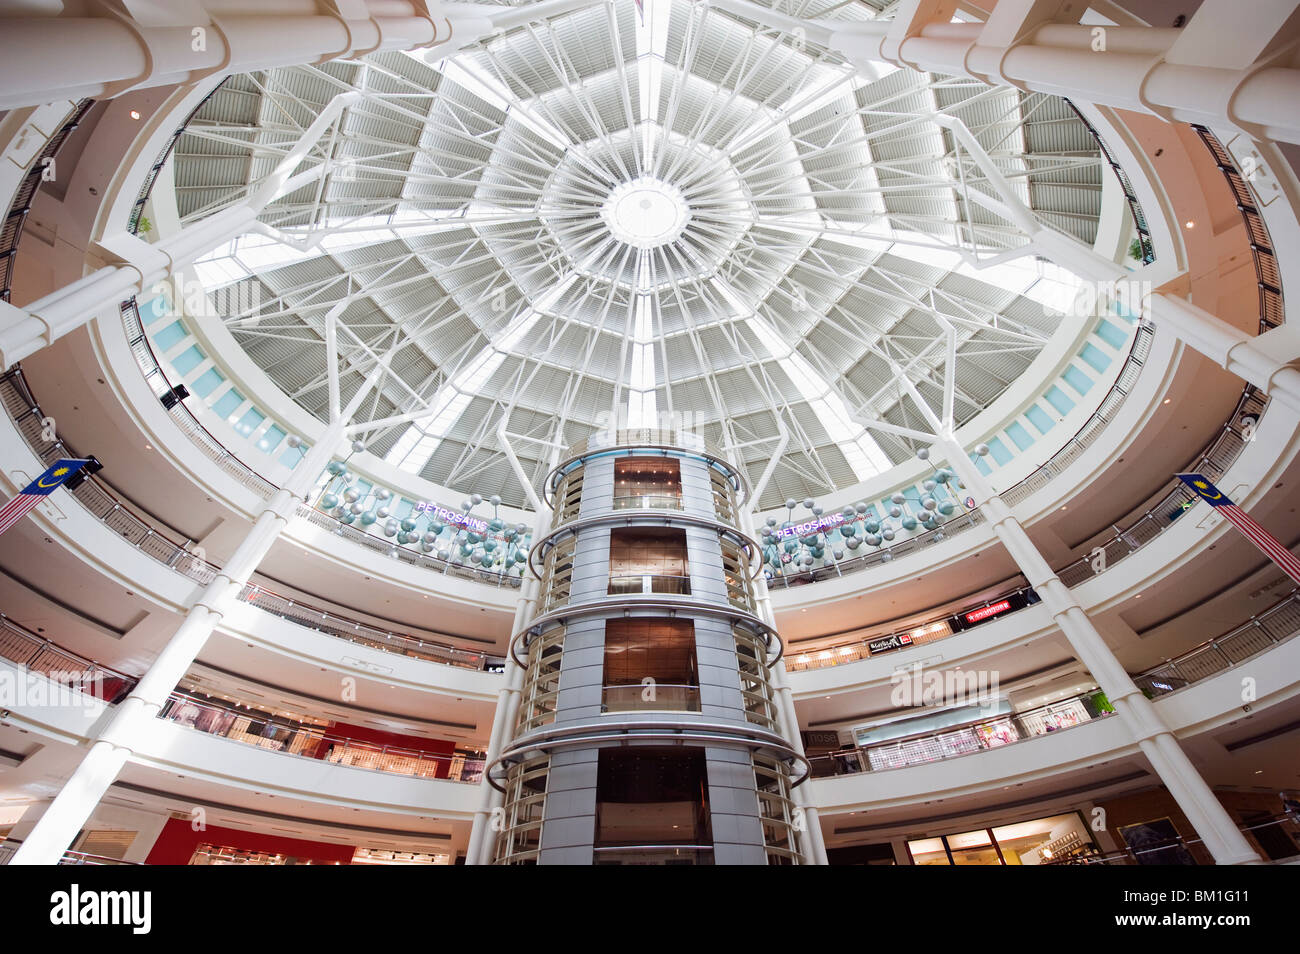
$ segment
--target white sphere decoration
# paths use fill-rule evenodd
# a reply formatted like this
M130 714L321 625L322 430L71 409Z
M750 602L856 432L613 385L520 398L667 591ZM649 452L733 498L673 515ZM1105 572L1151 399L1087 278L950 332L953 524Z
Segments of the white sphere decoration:
M356 474L349 471L343 475L343 480L344 484L349 484L353 483L356 479Z
M804 566L812 566L814 562L814 557L810 554L803 556L802 562Z
M862 542L861 538L857 537L851 537L845 542L850 550L855 550L859 548Z
M844 558L845 554L844 550L836 548L838 549L833 550L833 555L836 560L841 560Z
M520 534L524 534L528 532L528 527L524 523L520 523L516 525L516 531Z
M936 509L938 504L934 497L927 497L922 500L922 507L928 511L932 511Z
M289 447L294 448L299 448L302 444L302 438L295 434L289 434L286 440Z
M469 511L472 506L471 502L467 499L462 501L461 506L461 510L465 511Z
M351 445L351 448L354 453L361 453L365 451L366 447L365 443L359 440L354 440Z
M450 552L446 549L440 549L437 553L437 558L443 561L447 561L450 556Z
M812 510L815 505L815 501L811 498L806 498L803 502L803 506L807 509Z
M430 532L423 533L423 542L431 549L437 538L437 534Z
M906 499L905 495L900 492L895 492L890 498L892 503L898 505L905 503Z
M379 507L376 512L377 519L387 519L390 515L390 510L386 507Z
M824 512L823 508L819 506L815 506L812 508L812 512L815 517L820 517Z
M988 445L984 443L981 443L976 446L975 451L978 456L986 456L990 453L990 449Z
M865 542L870 546L876 547L881 545L882 537L877 534L868 534L865 538ZM855 538L849 541L849 545L852 546Z
M902 516L902 511L900 507L896 506L891 506L889 513L891 517L896 519Z
M788 498L785 502L785 507L790 510L793 510L797 505L797 501L793 498Z
M494 506L499 506L502 501L501 496L494 494L489 498L489 502Z
M922 483L923 489L927 492L933 492L937 486L936 480L928 479Z
M352 513L359 516L365 509L363 505L359 502L353 502L349 508Z
M864 502L860 502L855 503L853 508L857 514L864 514L868 512L869 506Z
M894 530L890 529L885 529L882 533L883 538L887 541L891 541L894 540L896 535Z
M775 527L777 523L776 517L767 517L766 523L768 527Z
M376 498L381 501L386 501L390 499L392 495L391 491L385 488L381 488L376 491Z
M353 488L350 488L343 493L344 500L350 503L358 500L360 496L359 491Z
M893 556L892 552L887 550L882 552L880 557L882 562L888 562L892 560Z
M916 453L917 458L924 461L929 459L930 453L929 449L924 447L917 450Z
M470 500L472 505L476 506L482 503L483 497L476 493L472 494Z

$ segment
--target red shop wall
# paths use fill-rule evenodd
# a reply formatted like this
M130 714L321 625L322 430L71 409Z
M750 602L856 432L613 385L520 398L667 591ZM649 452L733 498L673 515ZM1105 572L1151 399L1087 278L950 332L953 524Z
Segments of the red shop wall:
M330 735L361 743L419 751L434 756L446 756L438 761L436 778L446 778L449 773L452 756L455 750L455 742L435 740L342 723L334 723L326 730ZM334 743L325 738L318 745L315 752L315 758L323 759Z
M151 865L187 865L197 846L205 843L219 846L309 859L314 863L329 864L333 863L350 864L355 849L351 846L326 843L212 826L203 831L194 831L187 820L169 819L144 863Z

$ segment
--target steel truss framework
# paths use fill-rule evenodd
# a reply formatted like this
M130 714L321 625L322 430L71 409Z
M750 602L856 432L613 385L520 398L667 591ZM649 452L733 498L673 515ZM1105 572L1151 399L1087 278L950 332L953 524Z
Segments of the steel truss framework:
M768 485L766 505L850 485L912 455L924 422L897 377L898 368L939 415L960 425L994 401L1070 320L1025 289L1051 279L1040 239L1057 232L1091 244L1100 210L1102 164L1087 129L1058 99L906 70L863 76L817 45L704 4L647 0L643 21L632 4L608 2L510 30L439 63L397 53L234 76L199 111L174 153L175 199L185 227L254 195L316 123L314 139L297 169L318 173L265 208L254 230L208 256L196 269L209 288L240 283L257 292L219 298L257 304L219 315L230 335L289 397L324 421L382 359L388 368L350 430L374 452L438 483L524 505L526 495L498 434L518 435L523 476L540 481L553 443L570 444L630 413L634 425L667 415L734 453L757 478L784 429L791 440ZM609 195L623 183L664 183L686 203L686 222L673 240L641 247L617 236L608 223ZM352 97L323 131L318 117L343 93Z

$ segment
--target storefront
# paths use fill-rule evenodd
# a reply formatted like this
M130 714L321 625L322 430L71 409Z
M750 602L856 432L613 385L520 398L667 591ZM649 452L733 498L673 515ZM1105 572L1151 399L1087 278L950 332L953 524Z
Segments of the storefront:
M1101 853L1081 813L1073 812L1004 826L968 831L908 841L907 848L914 865L1049 865L1082 863L1084 859Z

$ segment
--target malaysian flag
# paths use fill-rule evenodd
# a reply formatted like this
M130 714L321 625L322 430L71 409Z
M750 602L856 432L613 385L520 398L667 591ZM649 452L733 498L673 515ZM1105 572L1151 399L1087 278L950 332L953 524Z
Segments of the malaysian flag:
M51 493L84 467L89 462L85 459L60 459L0 508L0 535L6 531L20 520L33 508Z
M1295 583L1300 584L1300 560L1276 538L1236 505L1203 475L1191 473L1181 473L1176 475L1203 500L1218 511L1288 575Z

